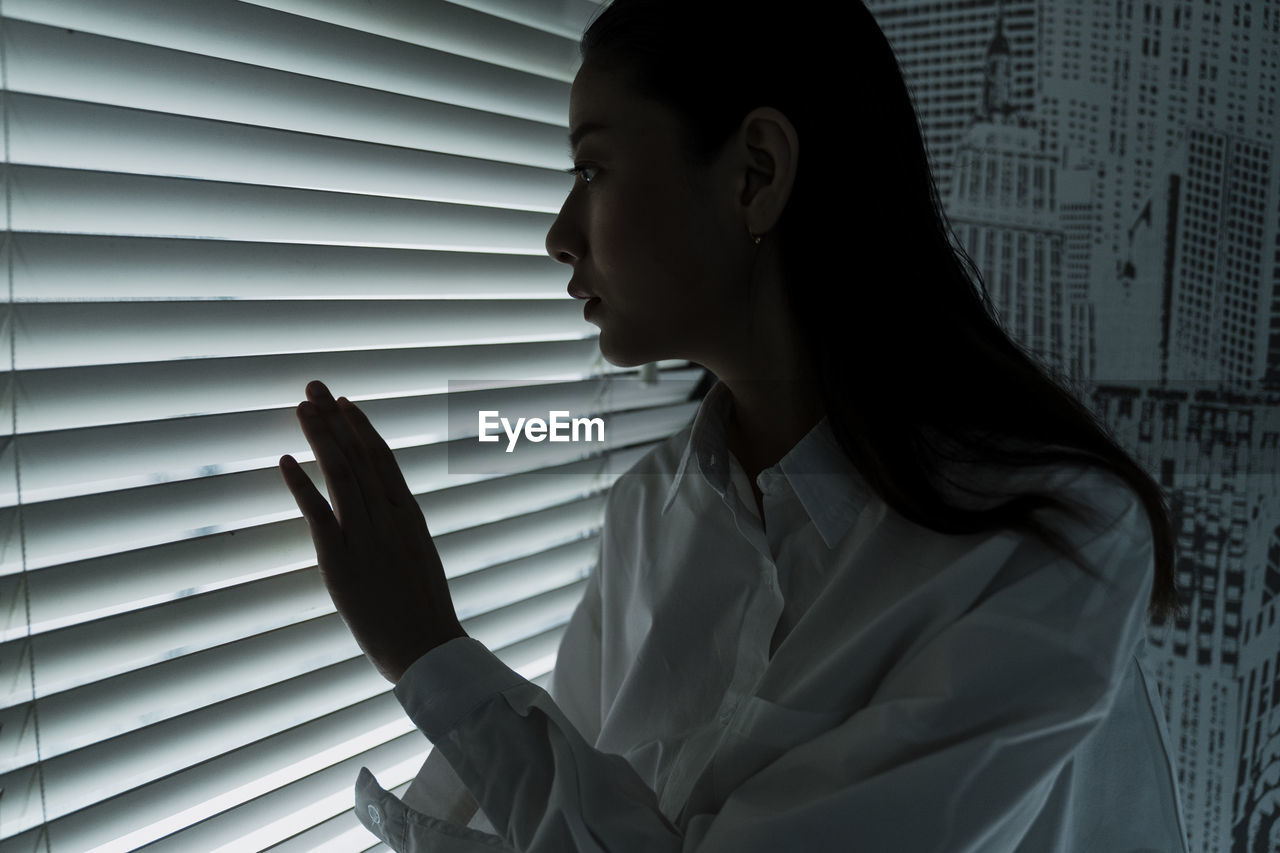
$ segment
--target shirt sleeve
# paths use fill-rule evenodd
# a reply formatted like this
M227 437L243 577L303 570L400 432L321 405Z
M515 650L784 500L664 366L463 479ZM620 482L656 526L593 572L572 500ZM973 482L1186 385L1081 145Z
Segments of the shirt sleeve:
M556 663L551 676L548 693L582 735L592 744L598 738L601 722L601 599L598 573L591 571L582 595L560 639ZM493 828L466 786L459 778L442 752L433 748L401 800L405 805L418 812L491 833ZM432 681L419 679L412 682L404 682L399 697L404 701L416 701L408 698L412 692L431 689ZM439 655L458 653L451 648Z
M602 650L600 568L602 554L598 552L596 567L589 575L582 598L572 614L559 643L556 661L548 687L548 694L587 742L594 744L598 739L602 723Z
M457 638L416 661L395 689L409 716L444 755L510 849L526 853L559 851L758 853L800 849L847 849L867 853L1006 853L1017 848L1073 751L1108 714L1129 659L1143 636L1147 598L1153 579L1150 538L1140 504L1135 503L1114 526L1080 547L1080 554L1104 576L1099 582L1062 557L1034 566L1011 567L1005 583L890 669L868 705L762 768L731 793L717 812L694 814L679 828L660 811L657 796L622 757L595 750L546 691L517 675L474 638ZM591 721L591 697L564 693L579 721Z
M445 757L439 751L432 749L402 799L405 804L422 813L434 815L451 822L464 825L471 821L478 809L478 805L468 790L458 777Z

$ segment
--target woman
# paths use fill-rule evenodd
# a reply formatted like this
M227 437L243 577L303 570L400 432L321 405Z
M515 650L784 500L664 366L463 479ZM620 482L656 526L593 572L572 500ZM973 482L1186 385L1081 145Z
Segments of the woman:
M779 3L614 0L586 30L569 109L577 180L547 238L548 253L573 268L569 289L600 329L601 352L618 366L688 357L716 377L691 424L646 455L609 491L599 562L563 636L549 694L511 671L459 626L430 536L389 450L357 409L313 382L298 412L334 498L334 513L288 456L281 469L311 526L322 573L344 619L434 749L402 802L362 771L356 790L358 819L395 850L644 851L1186 851L1160 703L1142 659L1147 612L1165 619L1176 605L1170 526L1160 489L1047 373L1004 335L950 243L910 98L888 43L863 5L851 2L840 24L795 20Z

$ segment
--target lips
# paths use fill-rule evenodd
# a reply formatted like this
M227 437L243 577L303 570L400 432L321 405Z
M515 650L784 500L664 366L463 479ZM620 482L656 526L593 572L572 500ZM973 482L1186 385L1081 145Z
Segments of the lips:
M571 282L568 287L567 292L572 296L576 298L585 299L595 298L595 295L584 290Z

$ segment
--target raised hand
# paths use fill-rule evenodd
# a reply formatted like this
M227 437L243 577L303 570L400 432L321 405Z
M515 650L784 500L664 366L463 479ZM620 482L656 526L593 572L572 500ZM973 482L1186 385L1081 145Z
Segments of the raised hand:
M306 386L307 400L297 406L297 415L304 434L315 455L331 498L327 503L298 463L287 454L279 462L285 482L309 525L321 576L337 609L358 644L378 671L394 685L417 658L450 639L467 636L456 616L444 570L423 515L407 485L391 450L357 406L342 398L335 401L323 383L315 379Z

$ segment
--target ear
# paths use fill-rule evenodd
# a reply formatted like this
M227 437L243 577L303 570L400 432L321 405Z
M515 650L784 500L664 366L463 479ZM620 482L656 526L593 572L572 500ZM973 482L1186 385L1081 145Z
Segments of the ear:
M752 233L762 234L773 228L784 210L794 184L799 154L798 135L790 120L779 110L769 107L759 107L752 110L744 119L740 128L739 137L744 164L742 203L747 224Z

